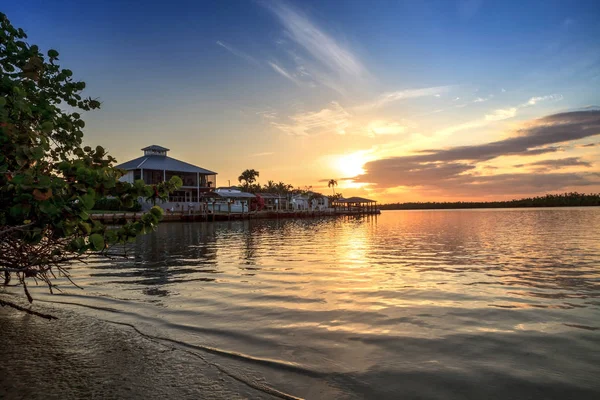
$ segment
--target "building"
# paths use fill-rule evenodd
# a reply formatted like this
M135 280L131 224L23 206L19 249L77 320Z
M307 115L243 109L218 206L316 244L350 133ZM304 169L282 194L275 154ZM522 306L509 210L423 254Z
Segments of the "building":
M117 165L118 168L128 171L120 180L132 183L137 180L141 179L148 185L157 184L164 181L168 181L172 176L177 176L182 179L183 184L179 190L172 193L169 197L169 201L161 206L169 209L173 208L179 211L198 208L199 203L203 201L201 193L207 192L216 187L216 177L217 173L167 156L169 149L156 145L152 145L142 149L144 156Z
M307 194L301 194L293 195L291 199L291 205L293 210L302 210L319 211L323 211L329 209L328 198L318 193L310 192Z

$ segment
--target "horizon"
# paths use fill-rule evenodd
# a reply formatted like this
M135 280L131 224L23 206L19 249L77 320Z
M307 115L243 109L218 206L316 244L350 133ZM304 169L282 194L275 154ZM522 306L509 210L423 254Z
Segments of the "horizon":
M358 3L270 1L197 3L111 2L85 4L67 1L56 4L33 2L6 5L4 11L14 25L27 31L29 44L38 44L43 51L58 49L61 66L74 70L75 78L87 82L85 95L102 100L101 110L85 113L85 145L102 145L121 163L139 157L142 148L155 143L171 149L169 156L218 172L217 186L235 185L241 171L251 168L260 171L260 184L281 181L329 194L328 181L335 178L344 197L358 196L376 199L380 203L410 202L497 201L569 192L600 193L600 95L597 90L600 83L600 27L595 23L600 7L595 1L559 2L492 2L467 0L454 2L400 3Z

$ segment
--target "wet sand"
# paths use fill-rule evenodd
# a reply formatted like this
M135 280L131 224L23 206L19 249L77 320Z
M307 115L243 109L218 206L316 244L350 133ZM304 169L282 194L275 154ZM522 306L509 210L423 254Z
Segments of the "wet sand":
M272 397L235 380L192 354L157 343L135 333L130 329L64 310L36 305L36 309L56 315L60 320L50 321L0 306L0 353L2 357L0 364L0 399L125 399L248 399L268 399Z

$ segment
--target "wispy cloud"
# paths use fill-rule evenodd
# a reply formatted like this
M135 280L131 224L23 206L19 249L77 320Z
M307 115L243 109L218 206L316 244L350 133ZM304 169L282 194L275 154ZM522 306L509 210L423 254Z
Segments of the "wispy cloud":
M431 97L429 96L440 97L442 94L447 93L456 86L436 86L438 87L433 87L413 89L408 89L383 93L374 101L355 107L356 110L363 110L382 107L390 103L402 100L423 97Z
M230 45L225 43L225 42L218 40L220 41L216 41L216 44L222 47L234 55L239 57L254 65L260 65L260 62L253 57L246 53L242 51L237 49Z
M300 136L305 136L326 133L346 134L348 128L352 125L351 120L351 116L338 102L331 102L328 107L322 109L316 112L308 112L298 113L289 117L290 123L271 122L271 125L289 135Z
M514 107L510 107L502 109L497 109L486 115L481 119L476 120L449 127L441 130L436 133L442 136L469 129L480 128L494 122L509 119L515 117L518 113L520 109L533 106L544 101L558 101L563 99L563 96L559 94L553 94L545 96L532 97L526 102Z
M286 52L291 56L291 60L297 65L298 74L303 73L302 79L328 87L342 94L354 86L370 77L369 72L357 55L352 52L349 47L344 45L322 29L305 14L283 1L274 1L261 3L272 12L283 26L287 40L277 40L279 45L287 48Z
M263 118L268 120L272 120L276 119L278 114L274 109L270 108L269 109L261 111L256 112L256 115L258 115Z
M279 65L274 62L268 62L268 63L273 69L275 71L282 76L300 86L302 84L301 83L293 74L289 72L283 67Z
M485 120L488 121L497 121L506 119L511 118L515 116L517 112L517 108L516 107L512 107L512 108L503 109L499 109L494 111L490 114L485 115Z
M282 2L274 2L268 4L268 8L276 15L284 26L291 40L301 46L317 60L328 66L332 70L336 71L340 70L352 75L359 76L366 73L366 70L360 61L349 49L345 48L329 35L320 29L304 15L298 11Z
M406 132L407 126L394 121L376 120L369 123L368 128L369 135L373 137L377 136L388 135L396 135L401 134Z
M275 153L273 152L263 152L259 153L251 154L250 157L260 157L272 155Z
M531 106L535 105L540 102L549 101L559 101L563 99L563 96L559 94L553 94L551 95L535 97L532 97L525 103L520 106L522 107Z

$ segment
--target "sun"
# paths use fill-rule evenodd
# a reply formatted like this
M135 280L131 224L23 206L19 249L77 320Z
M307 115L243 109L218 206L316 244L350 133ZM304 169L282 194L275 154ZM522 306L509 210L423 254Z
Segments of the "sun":
M340 156L335 160L335 168L341 173L343 178L349 178L357 176L365 173L365 170L363 168L364 164L368 161L365 156L364 152L358 152L354 153Z

